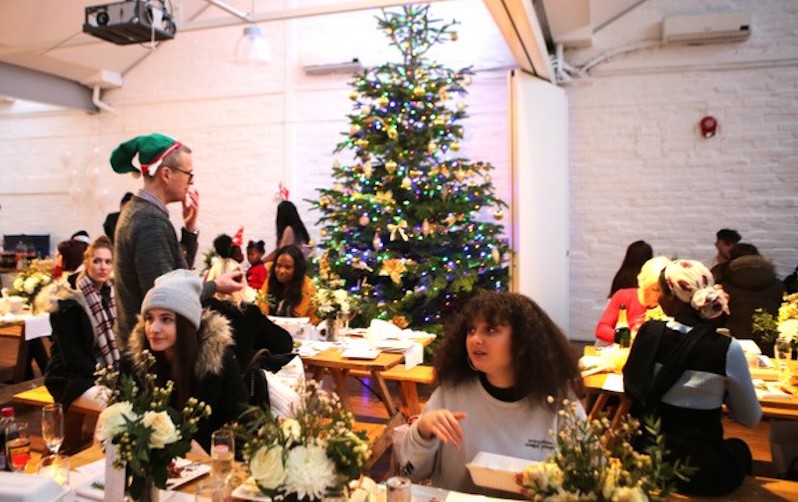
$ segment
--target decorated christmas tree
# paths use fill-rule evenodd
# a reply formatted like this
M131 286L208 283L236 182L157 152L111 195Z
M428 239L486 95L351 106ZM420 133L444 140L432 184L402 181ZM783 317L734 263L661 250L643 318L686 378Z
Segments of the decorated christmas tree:
M503 289L507 288L509 248L500 221L506 204L497 197L489 173L493 168L488 162L474 162L459 155L467 106L461 100L474 74L469 67L455 71L427 59L428 51L437 44L456 39L455 23L429 19L427 6L406 6L399 12L385 12L377 21L393 47L401 52L403 62L382 64L355 74L350 82L353 111L348 115L350 126L334 153L353 152L350 163L333 163L333 187L321 189L318 201L310 201L322 215L317 224L323 225L319 271L322 282L337 283L363 296L363 304L373 308L364 317L384 317L400 325L430 329L454 306L481 289Z

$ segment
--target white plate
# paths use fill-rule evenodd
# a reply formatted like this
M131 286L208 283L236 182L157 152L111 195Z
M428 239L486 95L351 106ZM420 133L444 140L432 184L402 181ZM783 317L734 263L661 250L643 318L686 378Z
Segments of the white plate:
M168 478L166 484L166 490L172 490L204 475L210 472L211 468L210 464L204 463L196 463L184 458L179 458L174 461L178 468L182 468L178 477Z
M527 466L533 462L529 460L486 452L479 452L470 463L466 464L474 483L479 486L489 488L515 493L520 493L520 487L516 481L516 474L520 472Z
M352 359L358 359L371 360L375 359L380 355L380 351L376 349L361 347L357 347L355 348L348 348L344 350L341 354L342 357Z
M415 342L410 340L381 340L379 341L373 341L374 346L379 349L386 352L397 352L401 353L407 350L413 346Z
M264 502L271 502L271 497L262 494L257 488L252 478L250 477L243 483L236 488L232 493L233 498L235 498L249 501Z

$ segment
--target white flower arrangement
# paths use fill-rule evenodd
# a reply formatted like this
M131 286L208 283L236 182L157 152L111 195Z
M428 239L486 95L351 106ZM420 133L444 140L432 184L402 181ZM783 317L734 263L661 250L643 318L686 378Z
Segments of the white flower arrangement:
M364 433L353 433L353 415L344 409L337 395L323 390L316 382L311 380L306 384L299 406L292 409L293 416L275 417L270 411L259 408L252 408L243 415L237 430L238 435L244 442L243 452L254 482L262 493L278 500L295 497L299 500L322 500L326 493L341 489L351 480L359 478L366 466L371 453Z
M147 478L151 479L157 488L165 488L170 466L176 458L185 456L191 448L191 439L197 430L199 421L211 414L211 407L191 397L179 412L168 404L173 390L173 384L170 380L165 387L155 386L155 374L150 371L136 379L131 375L122 373L109 367L97 371L97 383L109 389L108 407L99 414L96 437L108 447L114 447L116 451L114 467L126 469L126 492L136 500L144 493ZM151 355L147 354L150 368L154 360Z
M798 349L798 293L786 295L782 304L779 309L778 318L778 335L775 341L776 345L788 346L793 350Z
M44 287L50 284L54 281L53 274L54 262L51 260L33 260L29 267L19 272L13 280L12 287L15 293L23 298L25 303L32 306L37 295Z
M345 289L341 288L336 289L328 288L319 288L314 299L319 317L323 319L334 319L339 313L348 316L352 314L356 309L357 302L356 297Z
M644 453L636 451L631 444L639 434L639 423L633 419L629 419L614 430L607 418L584 420L577 415L576 404L566 399L558 412L562 419L560 430L550 432L556 438L557 450L545 461L531 464L517 475L517 482L521 485L523 494L535 501L632 501L666 500L674 488L674 478L686 479L693 469L677 461L673 465L664 460L666 453L663 436L659 432L659 422L645 425L645 429L653 441L646 448ZM554 404L554 398L548 397L549 404Z

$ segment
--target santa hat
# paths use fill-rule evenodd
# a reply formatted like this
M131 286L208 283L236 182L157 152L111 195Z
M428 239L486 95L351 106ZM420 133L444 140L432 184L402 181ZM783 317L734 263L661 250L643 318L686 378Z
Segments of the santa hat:
M242 225L235 234L232 239L232 245L235 246L242 247L243 243L243 232L244 230Z
M149 135L139 136L122 143L112 152L110 159L111 166L117 173L126 173L130 172L136 175L142 172L150 176L154 176L166 156L182 146L180 142L168 136L158 133L154 133ZM138 155L139 170L133 163L133 158Z

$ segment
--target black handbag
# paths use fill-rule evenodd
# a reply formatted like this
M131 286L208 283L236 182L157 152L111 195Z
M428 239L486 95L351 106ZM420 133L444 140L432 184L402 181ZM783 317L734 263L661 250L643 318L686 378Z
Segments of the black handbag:
M252 358L248 366L245 368L243 376L248 388L249 397L248 401L250 405L258 406L268 410L270 407L270 403L268 387L268 382L264 370L272 373L276 373L297 356L293 353L281 354L273 354L267 349L260 349Z

